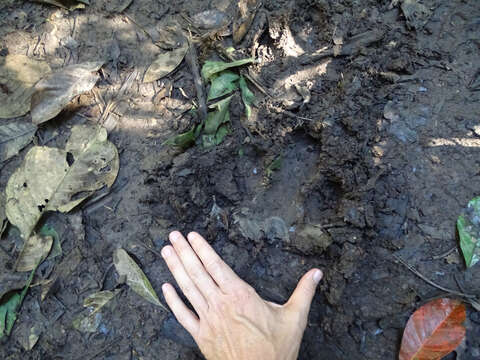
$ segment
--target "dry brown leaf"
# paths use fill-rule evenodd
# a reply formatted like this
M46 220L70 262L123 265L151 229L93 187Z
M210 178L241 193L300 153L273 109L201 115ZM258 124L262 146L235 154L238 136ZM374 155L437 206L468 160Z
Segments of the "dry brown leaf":
M187 52L189 47L188 41L184 39L182 44L177 48L170 51L162 51L157 57L147 70L144 77L143 81L144 83L151 82L157 80L170 73L181 63Z
M80 64L67 66L42 78L34 87L34 92L31 98L31 114L33 123L39 124L49 120L57 116L74 97L90 90L94 87L99 77L97 72L103 64L103 62L88 62Z
M9 123L0 123L0 163L18 154L18 152L31 142L38 127L29 121L21 120L17 120Z
M30 110L30 99L33 92L32 87L45 75L51 71L49 65L45 62L32 59L24 55L14 54L5 56L3 64L0 64L0 118L12 118L24 115Z

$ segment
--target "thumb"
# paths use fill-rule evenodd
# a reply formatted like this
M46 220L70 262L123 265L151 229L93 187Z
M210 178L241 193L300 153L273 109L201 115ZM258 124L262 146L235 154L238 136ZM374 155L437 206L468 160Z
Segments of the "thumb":
M296 288L288 301L285 306L295 312L299 312L306 317L310 309L311 303L313 298L315 294L316 288L323 276L322 270L317 269L312 269L305 274L300 280Z

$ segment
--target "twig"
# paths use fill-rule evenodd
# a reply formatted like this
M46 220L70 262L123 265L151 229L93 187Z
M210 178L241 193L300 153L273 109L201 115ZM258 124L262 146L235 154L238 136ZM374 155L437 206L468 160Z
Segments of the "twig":
M474 299L478 296L471 294L467 294L446 288L442 286L437 284L423 275L411 265L409 264L404 260L398 256L394 254L393 257L406 267L412 272L420 278L432 286L438 289L446 292L450 294L470 299Z
M441 259L449 255L454 252L457 248L456 246L450 249L446 252L438 255L433 256L432 259L435 260Z
M187 63L193 76L197 96L199 115L200 113L200 122L206 121L207 113L206 100L203 82L201 78L200 73L197 54L195 46L190 35L188 40L189 44L189 48L185 57Z

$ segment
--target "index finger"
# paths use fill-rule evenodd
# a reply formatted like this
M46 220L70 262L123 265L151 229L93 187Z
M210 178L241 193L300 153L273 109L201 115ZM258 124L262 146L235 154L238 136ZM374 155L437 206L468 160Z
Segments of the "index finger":
M187 237L188 241L195 252L202 262L206 270L215 281L220 288L220 289L227 290L231 288L235 288L239 282L243 283L243 280L239 278L237 274L225 263L210 245L202 236L195 232L190 232Z

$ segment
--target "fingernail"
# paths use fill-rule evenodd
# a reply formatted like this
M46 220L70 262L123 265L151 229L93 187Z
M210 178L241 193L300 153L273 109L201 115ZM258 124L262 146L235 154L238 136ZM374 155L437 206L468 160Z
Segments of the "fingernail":
M177 241L179 239L180 235L177 231L175 231L171 233L170 234L169 238L172 243Z
M323 276L323 274L321 270L316 270L313 275L313 280L318 284L322 278Z
M171 255L171 249L168 247L164 247L161 252L162 256L165 258Z

